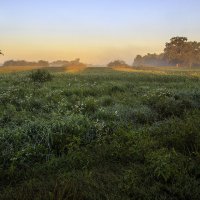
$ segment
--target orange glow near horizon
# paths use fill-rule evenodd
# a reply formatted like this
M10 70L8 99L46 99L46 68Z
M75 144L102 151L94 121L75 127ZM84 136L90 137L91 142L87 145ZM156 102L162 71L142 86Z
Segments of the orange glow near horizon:
M186 1L182 1L180 10L180 0L156 1L152 2L147 0L136 1L130 0L123 1L113 0L106 1L80 0L69 1L59 0L28 0L30 1L21 0L13 1L11 0L1 1L0 11L1 15L0 22L1 26L0 41L0 49L6 55L0 57L0 64L9 59L18 60L28 60L30 61L45 60L51 61L56 60L72 60L76 58L80 58L82 62L103 65L115 59L121 59L130 64L133 62L135 56L139 54L144 55L148 53L160 53L164 50L165 43L169 41L171 37L178 36L186 36L192 41L200 41L199 33L200 29L198 25L200 2L196 0ZM184 14L191 10L189 15Z
M138 54L145 54L149 52L155 52L159 53L162 52L162 45L157 44L153 46L151 43L147 45L147 43L143 44L137 42L130 44L126 40L124 43L119 41L115 44L110 42L105 43L101 42L96 42L92 43L92 42L88 40L84 42L81 41L72 43L72 42L67 43L67 42L58 41L54 42L42 40L37 40L31 39L28 41L27 39L23 41L4 43L1 46L2 51L4 52L5 56L0 58L0 62L3 62L7 60L26 60L30 61L45 60L51 61L58 60L72 60L76 58L80 58L82 62L90 64L97 64L104 65L112 60L116 59L120 59L124 60L129 63L133 63L134 57ZM152 46L152 48L149 47Z

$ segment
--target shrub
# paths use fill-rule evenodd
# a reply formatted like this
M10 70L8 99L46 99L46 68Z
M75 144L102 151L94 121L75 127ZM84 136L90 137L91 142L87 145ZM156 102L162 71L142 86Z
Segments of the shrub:
M138 108L132 110L132 115L131 113L134 122L141 124L151 123L155 121L156 121L157 116L155 112L150 109L149 107L145 106L141 106L143 105L139 106Z
M101 101L102 106L111 106L113 103L113 99L112 98L108 96L104 96Z
M127 65L126 62L122 60L116 60L114 61L113 61L107 64L109 65L106 66L111 67L128 67L128 63Z
M175 95L167 90L163 89L158 89L146 95L144 95L143 99L144 103L151 107L154 110L159 114L161 120L162 119L167 118L171 116L176 116L180 117L185 111L192 108L193 106L192 102L188 100L184 99L177 98L177 95Z
M115 86L112 86L109 90L109 94L116 93L121 93L125 92L124 88L121 86L113 85Z
M148 170L151 172L152 172L156 179L166 182L173 179L177 174L178 176L178 169L176 166L176 162L178 158L177 154L174 152L169 152L169 151L165 149L162 149L155 152L150 153L147 157L147 161L150 169Z
M85 112L89 112L94 113L98 108L98 103L95 99L91 98L87 98L85 101Z
M155 127L150 128L150 133L154 135L160 143L160 145L164 146L170 149L174 149L179 152L186 155L191 155L195 153L200 153L200 132L199 134L200 126L200 122L199 124L200 119L200 115L197 111L197 113L190 114L192 113L186 115L183 120L177 119L171 119L155 125Z
M29 75L30 79L34 82L44 82L51 81L53 77L48 71L41 69L37 69L39 70L34 71Z

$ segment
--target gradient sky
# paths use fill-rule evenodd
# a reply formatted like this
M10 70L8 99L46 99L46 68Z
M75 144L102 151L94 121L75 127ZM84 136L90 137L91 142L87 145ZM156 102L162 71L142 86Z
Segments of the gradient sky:
M200 41L200 0L0 0L0 49L5 53L5 57L0 57L0 62L10 59L16 59L37 60L41 59L48 60L53 60L62 59L71 60L78 57L84 62L98 64L103 64L114 59L123 59L132 64L135 54L160 53L163 49L165 44L172 36L186 36L191 40L195 40Z

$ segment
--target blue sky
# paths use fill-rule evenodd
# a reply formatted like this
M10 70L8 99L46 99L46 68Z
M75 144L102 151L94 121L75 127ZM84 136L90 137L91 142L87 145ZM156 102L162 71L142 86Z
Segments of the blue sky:
M173 36L186 36L191 40L195 40L200 41L200 14L199 10L200 6L200 1L196 0L100 0L5 0L0 0L0 11L1 15L0 20L0 49L5 52L5 56L0 62L9 59L22 59L33 60L44 59L48 60L65 59L69 60L74 58L79 57L85 62L103 64L114 59L123 59L130 63L132 62L136 54L157 53L162 51L165 43Z

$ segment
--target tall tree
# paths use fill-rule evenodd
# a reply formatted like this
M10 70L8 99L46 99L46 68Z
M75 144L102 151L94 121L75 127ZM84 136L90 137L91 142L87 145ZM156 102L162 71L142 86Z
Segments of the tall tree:
M164 53L166 57L171 64L182 65L184 63L185 55L186 48L188 48L187 44L187 40L189 40L185 37L172 37L169 43L166 43L166 46L164 50Z
M143 57L141 55L137 55L134 60L133 67L135 65L140 66L138 65L143 65Z
M195 64L199 64L200 60L200 43L195 41L193 42L187 42L186 46L185 44L184 55L184 64L189 66L190 68Z

